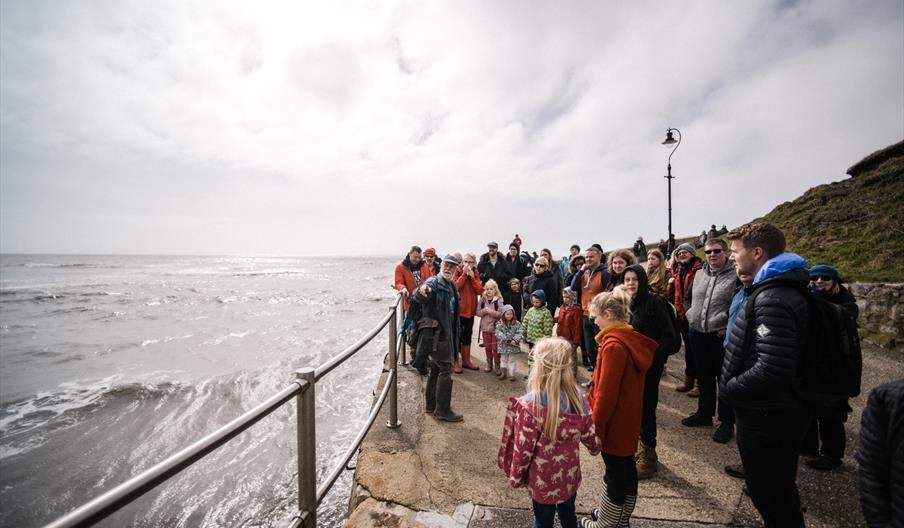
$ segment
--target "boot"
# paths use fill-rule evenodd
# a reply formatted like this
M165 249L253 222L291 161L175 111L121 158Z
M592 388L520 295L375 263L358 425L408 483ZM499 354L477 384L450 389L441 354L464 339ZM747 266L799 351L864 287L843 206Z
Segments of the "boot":
M629 528L630 526L629 521L632 515L635 508L637 499L637 495L626 495L626 499L623 507L621 520L618 526L620 528Z
M655 450L655 447L649 447L642 443L641 444L641 449L636 461L636 467L638 480L650 478L658 472L658 457Z
M438 420L450 422L460 422L464 419L462 416L453 412L451 408L452 388L453 382L451 377L444 377L438 379L436 383L436 407L433 414L434 418Z
M431 414L435 411L436 405L436 391L438 372L431 369L430 373L428 376L425 391L425 413Z
M470 361L470 345L461 345L461 365L465 368L472 370L479 370L479 367Z
M624 505L615 504L609 497L607 491L607 486L604 481L601 487L598 508L591 511L591 519L585 518L581 518L581 528L620 528L623 515ZM628 498L626 495L626 503Z
M456 355L456 357L453 363L453 372L457 374L461 374L463 372L461 362L461 357L460 355Z
M694 384L694 379L686 374L682 385L679 385L675 390L679 392L688 392L693 388Z
M699 397L699 384L698 380L694 380L693 388L688 391L687 394L688 397L696 398Z
M495 371L494 370L494 358L490 352L487 352L486 356L487 366L482 370L487 373Z

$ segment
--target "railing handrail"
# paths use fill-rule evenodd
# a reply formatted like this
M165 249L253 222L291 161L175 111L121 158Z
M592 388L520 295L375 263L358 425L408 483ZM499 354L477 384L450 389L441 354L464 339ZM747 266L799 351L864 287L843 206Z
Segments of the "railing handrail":
M339 354L313 370L313 376L303 379L297 376L287 387L225 425L119 485L73 510L43 528L65 528L77 526L90 526L100 521L200 460L252 426L296 396L300 399L308 392L312 395L316 382L370 343L390 322L390 357L389 374L379 397L372 407L365 424L358 433L351 447L344 453L342 461L317 490L314 511L300 511L293 519L293 526L316 526L316 508L331 488L369 431L387 398L391 393L394 397L397 378L398 351L404 349L404 340L397 340L396 330L402 293L397 293L391 307L378 324L363 337ZM397 403L393 401L391 405L391 418L388 427L399 427L395 416ZM302 422L296 424L301 443ZM311 369L296 370L310 373ZM301 458L302 445L298 445ZM299 481L303 477L299 469Z

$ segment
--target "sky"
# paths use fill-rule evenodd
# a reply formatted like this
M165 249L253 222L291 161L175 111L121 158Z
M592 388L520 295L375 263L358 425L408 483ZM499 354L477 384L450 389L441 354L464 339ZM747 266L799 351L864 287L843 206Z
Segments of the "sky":
M665 129L678 128L683 140L672 156L672 223L677 236L693 235L712 225L739 226L818 185L847 178L845 170L871 152L904 139L904 4L899 0L624 2L455 1L265 2L173 0L57 1L4 0L0 5L0 253L279 255L403 255L412 243L447 251L483 251L491 239L504 247L518 232L527 250L547 247L560 256L573 243L625 248L641 234L648 242L668 235Z

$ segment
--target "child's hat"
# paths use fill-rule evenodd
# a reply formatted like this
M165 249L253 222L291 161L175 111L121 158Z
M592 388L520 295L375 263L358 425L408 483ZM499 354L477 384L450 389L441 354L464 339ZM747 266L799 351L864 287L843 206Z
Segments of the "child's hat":
M511 311L514 312L514 310L513 306L509 304L505 304L502 308L501 311L501 313L504 317L504 315L507 311Z
M538 289L531 293L531 297L536 297L541 300L542 304L546 304L546 295L544 291L540 289Z

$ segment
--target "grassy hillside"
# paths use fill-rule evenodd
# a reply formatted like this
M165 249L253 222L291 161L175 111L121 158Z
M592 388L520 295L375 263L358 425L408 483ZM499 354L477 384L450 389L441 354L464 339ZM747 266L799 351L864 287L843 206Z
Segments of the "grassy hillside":
M781 204L764 217L754 220L769 222L781 228L787 237L789 250L799 253L813 263L827 263L835 266L847 282L904 282L904 141L871 154L848 170L849 179L812 188L794 201Z

